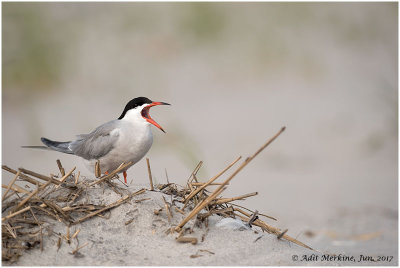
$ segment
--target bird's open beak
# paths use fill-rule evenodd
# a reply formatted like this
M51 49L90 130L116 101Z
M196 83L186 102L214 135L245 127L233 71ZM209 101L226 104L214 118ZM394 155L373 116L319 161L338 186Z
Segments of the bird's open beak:
M166 133L161 126L150 117L149 110L151 107L159 105L170 105L170 104L163 102L152 102L152 103L144 107L141 112L142 117L146 119L147 121L155 126L165 133Z

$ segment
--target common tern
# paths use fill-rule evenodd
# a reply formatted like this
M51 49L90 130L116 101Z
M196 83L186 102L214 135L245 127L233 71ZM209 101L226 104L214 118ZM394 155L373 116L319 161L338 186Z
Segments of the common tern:
M125 183L127 183L127 175L126 170L141 159L149 150L153 142L153 136L150 128L151 124L155 126L165 133L162 127L150 117L149 110L152 107L158 105L171 105L164 102L154 102L145 97L140 97L132 99L128 102L119 118L108 122L101 125L88 134L77 135L76 140L64 142L55 141L42 137L41 140L46 146L22 146L25 148L33 148L48 149L64 153L76 155L84 159L85 166L94 173L95 163L100 160L100 169L103 174L107 174L119 167L121 163L131 162L133 164L122 170Z

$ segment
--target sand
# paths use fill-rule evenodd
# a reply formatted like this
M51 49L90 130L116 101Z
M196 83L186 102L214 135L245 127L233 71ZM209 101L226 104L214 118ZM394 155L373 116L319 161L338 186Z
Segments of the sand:
M204 228L194 228L194 233L185 236L197 237L199 241L198 245L176 243L177 233L171 234L165 234L169 227L168 218L163 210L159 215L154 215L154 210L163 207L162 194L168 201L170 196L157 192L148 192L136 197L130 202L112 210L110 219L105 219L98 217L70 228L73 234L77 228L81 230L76 239L73 239L70 245L63 241L62 245L57 252L57 245L58 237L54 235L45 238L43 253L38 249L27 251L16 264L21 265L242 265L293 264L290 255L312 253L297 246L290 246L288 242L278 241L276 236L264 234L257 228L242 231L230 229L229 227L215 227L221 219L218 215L210 218L209 231ZM103 189L99 188L88 197L90 202L99 203L112 203L121 197L109 189L102 194ZM65 225L61 223L56 224L52 230L57 233L66 234L67 229ZM78 240L80 245L88 243L86 247L82 248L77 255L70 254L78 245ZM176 212L172 212L175 225L182 219L182 215ZM139 203L133 202L137 199L151 198ZM282 254L286 255L285 259L275 257ZM133 218L133 220L129 225L124 224ZM186 226L193 226L192 220ZM203 243L200 239L205 234ZM131 189L135 191L139 189Z
M155 191L148 191L143 194L136 196L130 201L117 207L110 212L108 219L97 217L71 227L70 234L80 229L79 235L68 244L64 240L59 250L57 246L58 238L46 227L44 233L44 249L42 253L38 247L26 251L14 265L23 266L41 265L45 266L98 265L132 265L229 265L233 266L240 265L348 265L357 264L368 265L372 262L353 262L321 260L323 254L306 249L282 240L278 240L276 236L263 232L257 227L237 229L235 225L224 224L220 226L223 218L219 216L210 216L208 226L194 227L192 233L184 236L196 237L198 241L197 245L177 243L177 233L167 234L168 229L182 220L183 215L172 210L172 221L170 225L164 209L157 215L153 212L164 206L162 195L169 201L171 196ZM89 202L95 204L108 204L116 201L122 197L109 188L97 187L84 196L80 202ZM67 233L67 227L62 223L50 220L47 226L51 226L53 232L63 235ZM321 245L326 244L325 234L315 234L310 244ZM127 189L133 193L143 187L131 186ZM78 247L87 244L75 254L71 253ZM263 219L270 224L276 226L280 223ZM194 224L192 219L186 226L191 228ZM343 253L342 251L324 253ZM306 256L310 259L301 261ZM299 258L297 262L293 260Z

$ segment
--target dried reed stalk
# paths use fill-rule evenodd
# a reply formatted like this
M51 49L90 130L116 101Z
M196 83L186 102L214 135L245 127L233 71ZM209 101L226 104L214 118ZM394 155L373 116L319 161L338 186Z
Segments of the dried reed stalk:
M227 205L230 204L228 205L233 205L233 206L242 208L252 213L253 213L255 212L251 210L242 206L235 204L231 203L227 203ZM263 216L270 219L277 221L277 219L271 216L269 216L265 214L259 213L259 215ZM249 214L238 208L234 208L234 210L240 212L245 215L248 216L249 216Z
M239 156L236 160L231 163L223 170L200 187L198 188L194 191L190 193L188 197L185 198L185 206L188 201L189 200L198 193L202 190L204 189L212 183L228 170L230 168L238 162L241 158L241 156Z
M258 212L256 209L255 211L251 216L248 221L247 224L251 227L253 222L257 219L258 219Z
M72 173L76 168L75 166L73 169L66 174L64 174L64 175L60 180L60 184L56 186L56 189L58 189L61 185Z
M222 198L218 199L211 203L211 204L216 205L223 204L229 202L231 202L237 200L241 200L249 197L254 196L258 194L258 192L255 192L251 193L235 197L229 198Z
M177 231L178 231L192 218L206 206L222 192L222 191L226 189L222 187L225 185L221 185L220 187L215 190L212 194L196 206L185 219L182 220L175 229Z
M150 185L150 190L153 191L154 191L154 188L152 179L152 175L150 165L149 160L150 159L146 158L147 165L149 177Z
M199 187L197 186L202 186L206 183L198 182L192 182L191 185L194 186ZM208 185L220 185L223 183L211 183Z
M309 249L315 251L314 249L303 243L294 238L291 237L285 234L282 235L282 233L279 228L274 227L267 224L259 219L258 219L253 222L254 225L261 227L261 228L269 233L272 233L276 235L276 236L282 236L280 237L288 241L289 241L298 245ZM250 218L235 214L237 216L243 220L243 221L248 222Z
M234 211L232 207L228 207L230 208L222 209L215 209L211 210L208 212L200 214L199 212L198 216L199 218L203 218L204 219L214 214L222 214L226 215L226 213L230 213Z
M197 244L198 241L196 237L189 237L181 236L177 238L176 237L176 241L180 243L190 243L194 245Z
M191 174L188 179L189 181L192 177L192 182L193 180L195 177L195 176L201 167L203 163L203 161L200 161ZM197 183L197 180L196 181Z
M127 163L123 163L116 169L110 173L102 177L98 180L90 184L89 183L89 187L105 181L106 180L110 179L116 174L126 168L133 164L131 163L133 162L129 162Z
M162 196L166 210L168 218L168 222L171 223L172 215L170 209L170 208L164 197L165 196Z
M75 185L77 185L79 180L80 175L80 171L78 171L78 175L75 176Z
M7 189L2 198L2 201L4 201L9 191L12 187L16 180L19 176L21 172L19 170L11 182L8 184Z
M20 174L19 177L24 180L34 185L38 185L40 186L44 184L24 174ZM17 174L17 171L8 167L8 166L3 165L2 168L3 169L11 173L16 174Z
M20 171L24 173L32 176L45 181L49 181L53 183L58 185L61 184L59 180L40 174L33 171L22 168L19 168Z
M20 209L22 206L26 204L26 202L28 202L33 196L37 194L41 191L45 189L51 182L52 181L48 181L47 183L39 187L28 195L28 197L27 197L17 205L16 210Z
M286 233L288 230L289 229L285 229L282 233L277 236L277 239L281 239Z
M5 224L3 224L7 230L14 239L17 239L17 235L15 230L11 227L9 223Z
M19 186L15 184L11 187L11 190L24 194L29 194L30 192ZM2 184L2 188L3 188L7 189L8 187L8 185L6 185ZM9 197L5 198L6 199Z
M76 248L76 249L71 252L72 255L73 253L73 255L77 253L79 250L88 245L88 242L87 242L81 246Z
M69 222L73 222L73 220L69 214L66 214L64 210L59 206L55 203L50 200L40 199L41 203L42 202L48 207L54 210L60 214L65 221ZM46 206L40 206L44 208ZM59 215L57 214L56 214L57 216Z
M60 160L58 159L57 158L56 162L60 171L61 175L61 176L65 176L65 170L62 165Z
M27 207L26 207L9 215L6 215L8 216L2 218L2 221L4 221L13 217L20 214L25 212L29 210L30 210L31 207L29 206Z
M72 235L71 240L75 238L76 236L77 238L78 233L79 235L80 229L77 229L79 230L75 230L77 231Z
M97 160L95 164L95 177L98 178L101 176L100 161L101 160Z

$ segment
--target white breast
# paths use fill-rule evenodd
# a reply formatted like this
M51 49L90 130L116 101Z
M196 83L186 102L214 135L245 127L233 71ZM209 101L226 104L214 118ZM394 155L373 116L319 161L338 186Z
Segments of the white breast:
M103 174L106 171L110 172L116 169L122 163L132 162L134 164L141 160L149 150L151 148L153 141L153 136L151 130L150 124L141 117L139 118L133 113L129 116L125 116L120 122L119 127L112 131L109 135L118 135L118 139L115 144L114 148L106 155L99 159L100 161L100 167ZM93 172L96 160L85 161L86 166Z

